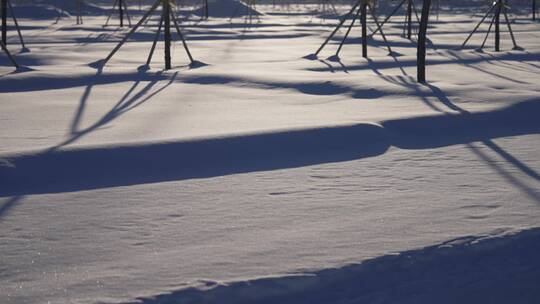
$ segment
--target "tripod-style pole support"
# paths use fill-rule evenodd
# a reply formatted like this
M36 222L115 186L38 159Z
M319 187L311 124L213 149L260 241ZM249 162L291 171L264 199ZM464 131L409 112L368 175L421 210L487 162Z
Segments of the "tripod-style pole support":
M8 19L7 14L8 10L10 11L19 39L21 45L23 49L27 49L26 48L18 22L13 11L13 8L11 4L10 0L0 0L0 4L1 34L1 42L7 47L7 21Z
M132 22L131 24L131 19L129 14L127 0L115 0L111 11L108 16L106 21L104 27L107 27L112 16L116 10L115 11L117 4L118 6L119 26L122 27L124 26L124 20L127 19L129 25L131 28Z
M501 14L503 14L505 19L506 24L512 40L514 50L522 50L522 48L518 46L512 29L510 21L508 17L506 4L506 0L498 0L494 2L490 8L466 39L461 46L462 50L484 22L493 11L493 17L490 24L485 38L482 44L479 49L483 49L490 33L492 28L494 27L495 41L495 51L500 51L501 38L500 31L500 24Z
M426 40L427 30L429 18L431 4L431 0L424 0L420 22L420 26L418 35L417 58L417 78L418 82L422 83L426 83Z
M81 10L82 4L84 0L75 0L76 17L76 23L77 25L81 25L83 24L83 20ZM60 9L57 17L54 23L57 24L61 18L63 13L66 12L66 8L67 4L63 4L65 5Z
M0 45L1 49L5 52L8 58L13 65L17 69L21 68L20 67L11 54L4 43L1 41L0 40Z
M418 23L420 23L420 19L415 5L413 0L402 0L386 18L382 21L380 25L372 34L373 35L379 32L382 28L398 11L401 8L406 4L407 4L405 19L405 24L403 30L403 35L409 39L411 39L412 35L412 30L413 26L412 19L413 11L415 16Z
M367 46L368 39L367 28L367 19L368 11L370 12L374 22L375 22L388 49L390 55L394 54L393 53L379 22L376 16L373 11L373 9L369 2L371 0L358 0L357 2L348 13L344 15L342 19L327 39L323 43L315 53L313 56L317 56L334 36L343 25L350 16L356 11L353 18L351 23L348 28L345 35L342 40L334 56L338 59L340 51L357 19L360 15L360 21L362 34L362 55L364 58L368 58L368 50Z
M195 63L180 28L179 24L173 11L171 8L170 0L156 0L156 1L137 23L116 46L106 58L101 63L100 68L103 68L108 62L119 50L135 32L161 4L162 8L162 12L157 34L152 46L149 57L146 64L149 65L162 29L163 28L164 35L165 55L165 69L172 69L171 58L171 21L174 26L192 65Z

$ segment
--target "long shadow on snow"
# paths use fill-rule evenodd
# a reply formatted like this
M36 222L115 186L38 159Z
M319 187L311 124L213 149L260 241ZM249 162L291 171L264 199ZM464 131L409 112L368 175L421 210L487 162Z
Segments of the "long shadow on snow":
M491 237L481 236L468 236L454 239L432 246L379 257L334 269L325 269L317 272L296 274L274 278L266 278L222 284L215 282L207 282L203 288L192 287L158 295L134 300L129 304L170 304L175 303L192 304L196 303L215 304L219 303L238 304L257 303L261 304L278 303L282 304L357 303L401 303L406 304L445 303L540 303L540 290L536 285L540 280L540 261L537 257L540 247L540 229L536 228L514 234Z
M459 57L456 52L448 52L448 59L438 60L430 60L429 65L433 66L458 63L465 66L472 67L472 64L494 61L501 61L522 63L537 62L540 58L540 54L522 52L518 53L510 53L510 52L495 56L491 55L485 55L481 53L474 53L479 57L471 58ZM399 67L416 67L416 60L410 59L412 60L400 60L398 63L394 61L378 62L369 64L350 65L346 67L338 67L338 66L330 68L326 67L308 68L309 71L321 72L350 71L375 69L379 70ZM527 82L520 81L509 78L484 69L480 69L476 66L473 66L480 71L502 79L522 84L526 84Z
M532 101L519 104L500 110L482 113L442 115L427 117L404 119L384 122L381 126L366 124L330 128L312 129L230 137L149 144L50 150L44 152L1 156L7 164L0 168L0 196L9 196L44 193L54 193L169 181L219 176L240 173L292 168L324 163L348 161L384 154L390 146L411 149L425 149L487 140L500 137L540 133L540 122L537 118L540 108L540 102Z

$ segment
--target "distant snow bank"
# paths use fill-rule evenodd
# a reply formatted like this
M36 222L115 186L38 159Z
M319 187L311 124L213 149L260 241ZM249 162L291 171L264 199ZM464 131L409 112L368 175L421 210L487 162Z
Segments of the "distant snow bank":
M381 256L356 265L293 276L260 279L226 284L204 281L204 289L191 288L140 300L145 304L166 303L230 303L427 303L539 303L540 261L537 257L540 247L540 227L515 233L501 230L486 236L472 236L455 239L433 246L392 255Z
M63 13L63 16L76 15L78 11L78 8L75 1L53 0L35 0L37 1L29 2L25 1L21 3L14 2L14 13L16 17L35 19L49 19L58 17L59 13ZM81 14L86 15L102 15L107 14L108 10L100 7L89 2L83 1L80 7Z
M237 0L209 0L209 8L208 12L210 17L219 18L223 18L240 17L249 15L258 16L262 14L256 10L249 7L245 2ZM202 16L204 13L204 8L200 6L200 8L187 12L195 15Z

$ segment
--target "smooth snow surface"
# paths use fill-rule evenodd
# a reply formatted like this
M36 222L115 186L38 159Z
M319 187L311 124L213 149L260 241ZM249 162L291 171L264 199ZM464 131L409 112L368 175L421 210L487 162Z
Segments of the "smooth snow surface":
M208 6L209 8L208 13L209 17L216 18L229 18L240 17L250 15L257 16L261 14L253 7L251 7L242 1L238 0L208 0ZM189 12L200 16L204 15L204 8L199 8Z
M386 29L393 50L402 56L389 57L379 35L369 45L370 60L361 59L357 27L340 54L340 60L330 60L345 30L340 33L317 58L310 57L333 29L334 22L284 10L280 14L262 14L260 23L247 24L242 20L215 19L183 25L192 55L203 64L191 65L179 41L173 48L174 69L163 72L163 45L159 44L150 70L141 69L150 49L159 12L115 56L101 72L88 65L104 58L128 30L103 28L104 16L86 17L84 26L75 26L73 17L53 26L52 20L20 19L29 52L19 52L15 33L10 32L9 47L26 70L15 73L4 55L0 54L0 293L2 303L492 303L538 303L540 220L540 25L521 18L512 24L518 42L526 51L511 51L510 37L503 33L503 52L457 50L480 16L443 14L430 28L431 48L428 53L428 86L415 83L416 45L401 37L401 21L391 22ZM471 40L472 48L482 44L481 34ZM260 6L263 13L272 11L272 5Z

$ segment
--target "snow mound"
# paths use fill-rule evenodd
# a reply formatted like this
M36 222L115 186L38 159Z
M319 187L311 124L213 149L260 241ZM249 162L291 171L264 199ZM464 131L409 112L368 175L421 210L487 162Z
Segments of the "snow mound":
M301 304L306 303L479 303L508 303L509 298L514 303L537 303L540 298L540 292L537 285L540 274L538 270L539 262L535 255L539 251L540 229L536 228L517 232L504 232L500 234L481 236L466 236L428 247L377 257L360 263L333 269L326 269L316 272L225 283L210 281L201 281L200 288L194 287L140 299L142 303L152 304L165 303L289 303Z
M219 18L225 18L238 17L250 15L257 16L261 15L261 13L251 8L245 3L243 1L235 0L209 0L209 8L208 12L210 17ZM191 11L187 13L189 13L200 16L204 16L204 6L199 8Z

